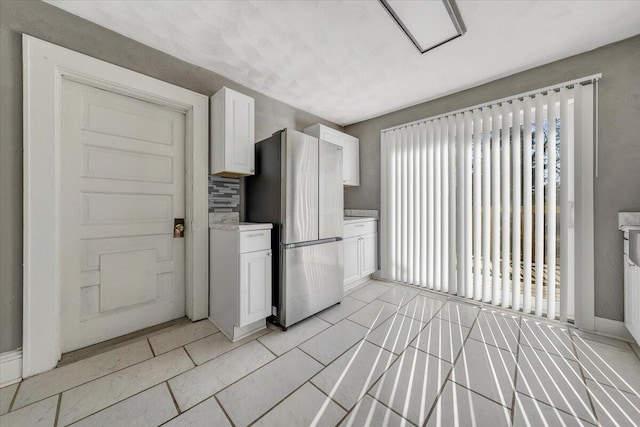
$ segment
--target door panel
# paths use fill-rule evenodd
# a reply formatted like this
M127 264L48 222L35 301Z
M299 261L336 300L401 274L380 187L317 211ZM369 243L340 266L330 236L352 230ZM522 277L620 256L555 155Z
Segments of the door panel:
M343 151L341 147L326 141L319 140L319 239L323 239L335 237L342 237L344 225L344 213L343 202L344 198L343 179Z
M377 234L370 234L362 236L361 242L362 254L362 262L361 266L362 270L361 272L362 276L369 275L375 273L377 265Z
M285 216L282 220L285 232L284 231L283 243L288 244L318 240L318 139L300 132L287 129L283 134L283 150L286 157L284 162L286 170L284 174L285 180L285 208L283 212Z
M228 157L226 163L231 169L240 173L252 174L254 170L254 146L255 142L254 121L254 99L243 94L233 91L227 91L225 100L226 104L225 125L225 129L228 134L225 139L226 148L225 153Z
M271 315L271 284L272 264L270 254L272 250L265 250L256 252L244 253L240 255L240 282L239 327L243 327L256 321L263 320Z
M284 276L279 298L278 319L281 325L287 327L325 308L342 300L343 292L343 242L338 240L333 242L325 243L287 249L282 249Z
M61 293L61 337L62 351L67 352L183 316L185 312L184 238L173 238L173 219L185 217L184 172L185 115L161 106L63 79L62 89L61 216L63 220L60 231L62 288Z
M344 239L344 283L347 284L360 278L360 269L359 252L360 242L359 237L352 237L354 238Z
M345 185L356 186L360 186L359 156L359 139L347 136L344 139L344 175L343 180Z
M107 254L101 254L100 259L100 311L104 312L154 300L157 296L157 254L155 249L125 252ZM130 286L133 282L136 286Z

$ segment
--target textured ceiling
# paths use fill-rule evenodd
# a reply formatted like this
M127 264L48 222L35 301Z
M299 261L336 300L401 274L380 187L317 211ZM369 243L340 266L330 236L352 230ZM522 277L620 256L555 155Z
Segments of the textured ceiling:
M291 105L342 125L350 124L442 96L638 34L640 30L640 1L561 1L502 1L458 0L457 5L468 32L464 36L421 56L377 1L316 1L141 1L89 1L45 0L56 6L169 54L218 73L238 83Z

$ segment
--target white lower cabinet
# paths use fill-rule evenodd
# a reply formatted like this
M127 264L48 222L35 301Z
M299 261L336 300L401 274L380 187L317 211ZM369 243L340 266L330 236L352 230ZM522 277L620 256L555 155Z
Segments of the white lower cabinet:
M360 280L374 273L377 269L377 222L374 218L370 220L354 223L345 223L343 244L344 248L344 285L346 289L355 284Z
M252 224L249 230L210 229L210 319L231 341L236 341L256 331L266 327L266 318L271 315L272 297L272 273L271 224L264 224L262 229L258 229L256 224Z

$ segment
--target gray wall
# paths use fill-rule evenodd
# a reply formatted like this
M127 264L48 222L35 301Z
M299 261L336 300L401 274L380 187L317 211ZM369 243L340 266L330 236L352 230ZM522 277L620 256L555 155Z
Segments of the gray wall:
M0 242L0 352L10 351L21 346L22 338L22 64L21 34L25 33L62 46L206 95L210 96L224 85L241 91L255 98L256 112L256 138L260 140L285 127L300 129L319 122L339 128L334 124L243 87L219 75L175 58L39 1L22 1L0 0L0 228L2 235Z
M360 138L360 154L361 186L347 189L345 195L345 207L353 209L380 209L380 130L389 127L452 111L535 89L601 72L604 76L600 83L599 98L599 139L600 143L599 176L595 181L595 282L596 316L622 321L624 312L623 292L622 233L617 230L617 212L622 211L640 211L640 35L623 41L526 71L451 95L346 127L345 131Z

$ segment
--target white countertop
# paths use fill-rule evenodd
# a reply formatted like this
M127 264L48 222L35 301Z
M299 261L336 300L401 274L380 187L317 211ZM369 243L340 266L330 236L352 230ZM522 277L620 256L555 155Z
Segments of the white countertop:
M270 223L255 223L241 222L233 223L228 222L224 223L210 223L209 226L210 229L220 230L235 231L252 231L259 230L272 229L273 225Z
M619 212L618 219L619 226L619 230L626 231L640 229L640 212Z
M351 216L345 216L344 219L344 223L347 224L353 224L357 223L373 221L377 221L377 218L373 217L369 217Z

